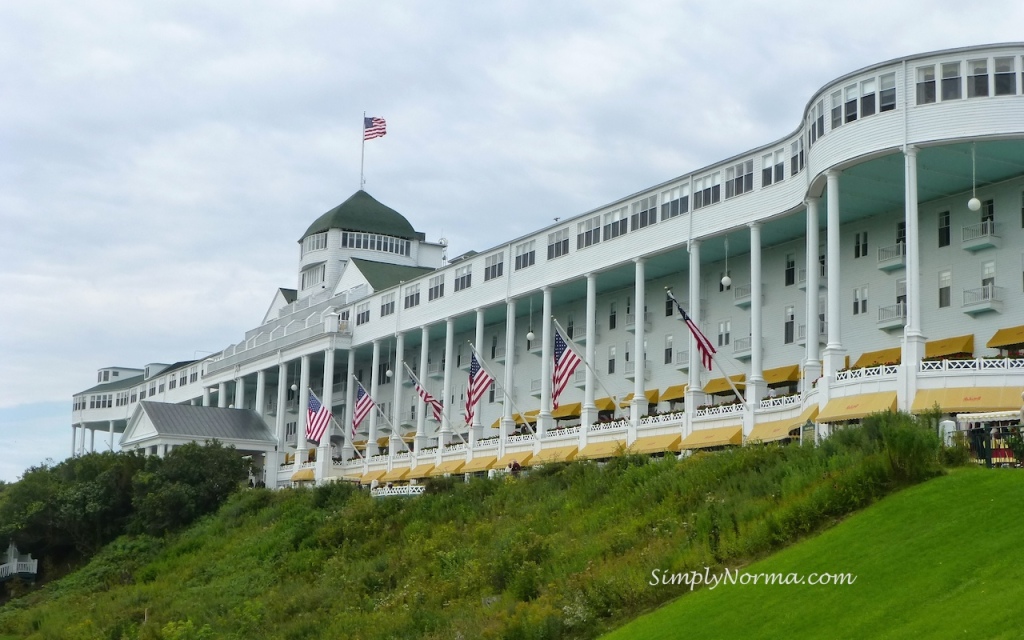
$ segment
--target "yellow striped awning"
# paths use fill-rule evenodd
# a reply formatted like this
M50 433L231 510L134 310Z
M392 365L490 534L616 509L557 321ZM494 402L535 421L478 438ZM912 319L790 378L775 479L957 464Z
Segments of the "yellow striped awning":
M708 394L715 395L733 393L729 383L725 377L711 379L704 388L703 391ZM738 389L743 389L745 386L745 374L740 374L729 377Z
M987 343L986 346L990 348L998 348L1015 345L1024 344L1024 325L999 329Z
M360 483L365 484L371 484L375 480L379 480L386 474L387 470L385 469L380 469L378 470L370 471L364 474L360 478Z
M868 352L862 354L853 365L853 369L877 366L887 364L900 364L902 355L900 346L891 348Z
M378 447L385 447L389 446L390 442L390 436L384 436L377 439L377 443Z
M397 467L386 473L380 478L380 481L384 482L401 480L412 470L408 467Z
M407 474L406 479L418 479L427 477L435 465L432 463L424 463L416 466Z
M684 399L687 386L687 384L682 384L678 385L674 385L669 387L661 394L660 399L662 401L676 401Z
M599 411L613 411L616 409L614 400L610 397L606 397L595 400L595 405Z
M960 336L930 341L925 343L925 358L933 358L956 354L974 354L974 334Z
M524 423L533 424L537 422L537 419L541 409L536 409L525 412L517 423L520 422Z
M680 443L682 438L681 434L676 433L638 438L628 449L629 453L640 454L646 454L664 452L668 451L673 452L678 452L680 448Z
M859 419L876 412L896 410L897 396L895 391L862 394L853 396L834 398L828 402L817 418L817 422L838 422Z
M622 454L626 448L626 444L625 440L608 440L608 441L589 443L581 450L576 454L576 459L599 459L617 456Z
M548 463L559 462L566 462L574 459L578 450L578 446L565 446L561 447L556 447L548 449L542 449L541 452L529 459L526 463L520 462L522 466L531 466Z
M796 364L765 370L762 375L766 385L770 386L776 384L781 384L791 382L798 382L800 379L800 366Z
M651 390L645 390L644 393L647 402L651 404L659 402L659 389L653 389ZM629 407L635 395L635 393L630 392L620 403L620 407L623 408Z
M364 450L368 441L364 439L365 440L358 440L352 442L353 447L358 450Z
M917 391L911 412L919 413L930 410L937 404L944 413L999 411L1007 411L1018 410L1021 405L1021 387L958 387L957 388L925 389Z
M292 474L291 480L292 482L315 481L315 476L314 469L310 468L304 468Z
M441 476L447 474L452 474L459 473L459 470L466 464L466 460L448 460L450 461L445 461L433 468L428 475L431 477Z
M820 411L818 405L812 405L799 416L787 419L768 422L755 425L747 439L748 442L754 441L769 442L790 437L791 432L798 429L809 420L814 420Z
M695 430L680 442L680 449L695 449L728 445L740 445L742 441L742 424L738 425Z
M552 411L552 417L556 419L576 418L581 416L582 403L570 403L561 405Z
M517 462L524 467L533 456L532 452L524 451L523 452L507 453L498 460L493 466L493 468L500 469L506 468L510 464L513 462Z
M497 460L497 456L481 456L474 458L464 465L461 471L463 473L470 473L486 471L494 467Z

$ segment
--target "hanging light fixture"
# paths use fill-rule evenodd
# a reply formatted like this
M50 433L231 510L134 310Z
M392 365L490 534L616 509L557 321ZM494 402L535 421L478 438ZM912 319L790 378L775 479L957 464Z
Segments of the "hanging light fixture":
M526 335L527 340L531 342L535 339L535 335L532 329L532 316L533 310L532 295L530 301L530 323L528 331Z
M968 202L968 208L972 211L978 211L981 207L981 202L976 196L976 143L972 143L972 197Z
M388 359L387 361L388 367L384 375L390 380L393 376L393 372L391 368L391 344L389 341L389 346Z
M732 280L729 275L728 262L728 254L729 248L728 243L728 239L726 236L725 241L725 275L721 278L721 283L724 288L730 288Z

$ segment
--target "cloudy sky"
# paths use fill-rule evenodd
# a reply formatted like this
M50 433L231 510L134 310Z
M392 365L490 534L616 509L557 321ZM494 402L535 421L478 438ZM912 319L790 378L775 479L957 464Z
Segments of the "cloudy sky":
M139 2L7 0L0 10L0 480L14 481L26 467L69 454L71 395L93 385L97 368L192 359L229 346L260 321L277 286L296 286L297 240L310 222L358 189L362 112L387 118L388 136L366 143L366 190L403 214L431 240L448 237L452 255L489 246L793 132L813 91L841 74L903 55L967 45L1020 40L1024 6L1019 1L911 3L865 0L856 3L611 1L482 3L442 1Z

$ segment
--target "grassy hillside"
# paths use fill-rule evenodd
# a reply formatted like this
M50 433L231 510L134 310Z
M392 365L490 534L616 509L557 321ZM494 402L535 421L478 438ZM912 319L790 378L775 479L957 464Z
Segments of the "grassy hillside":
M102 550L86 568L0 609L0 633L29 638L178 638L591 638L684 592L682 588L648 586L652 567L693 568L744 564L820 529L904 485L936 473L937 447L925 429L881 427L841 433L819 448L755 446L678 461L625 457L601 467L590 462L547 466L517 480L437 481L422 498L376 500L346 485L299 491L246 490L188 530L165 537L122 537Z
M1021 638L1020 600L1024 590L1024 568L1021 564L1021 515L1024 511L1024 476L1017 470L963 469L889 497L818 536L745 568L752 573L852 572L858 579L850 586L770 585L723 585L694 592L605 636L610 640L628 639L757 637L762 638Z

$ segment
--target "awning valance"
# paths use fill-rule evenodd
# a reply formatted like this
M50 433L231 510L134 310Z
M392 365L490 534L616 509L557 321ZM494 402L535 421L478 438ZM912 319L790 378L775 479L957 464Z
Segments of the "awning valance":
M728 445L740 445L742 441L742 424L706 429L696 429L680 442L680 449L696 449Z
M963 353L973 355L974 349L974 334L947 338L938 340L928 341L925 346L925 358L936 358L944 356Z
M435 465L432 463L426 463L415 466L407 475L405 479L418 479L427 477Z
M642 454L646 454L664 452L668 451L673 452L678 452L680 448L679 445L682 438L680 434L666 434L662 435L645 437L638 438L629 448L629 453Z
M674 385L667 388L660 396L660 401L679 401L684 399L687 386L687 384L681 384L679 385Z
M459 473L461 468L466 464L466 460L448 460L450 461L445 461L433 468L428 474L430 477L441 476L447 474L452 474Z
M902 352L900 347L895 347L891 348L863 353L853 365L853 369L870 367L888 364L898 364L901 362Z
M387 470L385 469L380 469L378 470L369 471L360 477L360 483L365 484L371 484L375 480L379 480L386 474Z
M552 417L556 419L577 418L581 415L582 403L570 403L566 404L563 404L552 411Z
M768 386L793 382L799 382L800 378L800 366L797 364L770 369L763 371L763 379Z
M924 389L918 391L911 409L915 414L930 410L937 404L944 413L999 411L1019 410L1021 405L1021 387L956 387L958 388Z
M548 449L543 449L536 455L531 458L525 463L520 462L521 465L527 466L531 466L548 463L570 461L574 459L578 450L578 446L565 446L561 447L556 447Z
M818 405L812 405L799 416L787 419L756 424L747 438L748 442L754 441L769 442L790 437L792 431L797 430L809 420L813 420L817 417L819 410Z
M728 381L725 377L711 379L705 386L703 390L706 394L715 395L733 393ZM745 374L739 374L730 377L734 385L741 390L745 387Z
M291 480L292 482L315 481L315 476L314 469L310 468L304 468L292 474Z
M499 459L497 461L492 467L498 469L503 469L513 462L517 462L524 467L533 456L532 452L525 451L523 452L507 453Z
M889 392L878 392L838 398L832 398L817 417L817 422L838 422L859 419L872 413L884 411L896 411L897 396L895 391Z
M990 348L998 348L1017 345L1024 344L1024 325L999 329L987 343L986 346Z
M614 400L610 397L606 397L595 400L595 405L599 411L613 411L616 409Z
M621 455L626 448L626 444L625 440L608 440L608 441L589 443L576 455L576 459L599 459L612 457Z
M399 481L407 476L411 470L409 467L397 467L386 473L380 478L380 482Z
M470 473L486 471L494 467L497 460L497 456L483 456L479 457L476 457L469 461L461 470L462 473Z
M659 389L653 389L651 390L646 390L643 392L648 403L653 404L659 401ZM635 393L630 392L620 403L620 407L625 408L629 407L635 395Z

